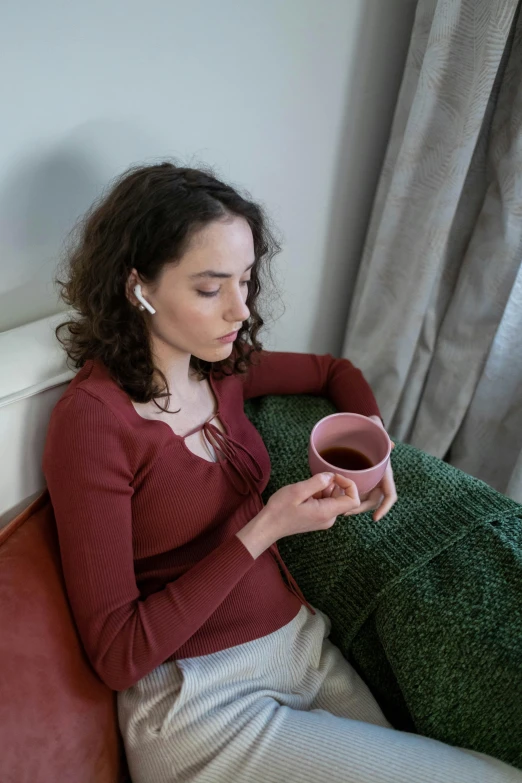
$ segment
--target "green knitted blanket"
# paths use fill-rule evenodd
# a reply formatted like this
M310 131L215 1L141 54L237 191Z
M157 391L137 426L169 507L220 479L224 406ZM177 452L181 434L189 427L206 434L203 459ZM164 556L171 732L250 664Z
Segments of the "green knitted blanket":
M397 443L392 459L399 500L393 510L379 523L373 523L370 514L338 519L332 529L280 539L279 550L308 600L331 617L331 638L368 684L390 722L398 729L413 731L455 745L486 753L522 769L522 507L478 480L410 446ZM306 449L313 424L335 410L326 399L307 396L271 396L247 402L245 411L264 439L273 465L265 500L280 487L310 477Z

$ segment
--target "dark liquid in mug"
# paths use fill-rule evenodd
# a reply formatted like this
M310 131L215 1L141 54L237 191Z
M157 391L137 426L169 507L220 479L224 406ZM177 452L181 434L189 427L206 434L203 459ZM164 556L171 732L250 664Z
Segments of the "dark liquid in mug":
M330 464L341 469L348 470L364 470L373 467L373 464L368 457L359 451L348 447L341 447L337 446L328 448L320 453L321 458Z

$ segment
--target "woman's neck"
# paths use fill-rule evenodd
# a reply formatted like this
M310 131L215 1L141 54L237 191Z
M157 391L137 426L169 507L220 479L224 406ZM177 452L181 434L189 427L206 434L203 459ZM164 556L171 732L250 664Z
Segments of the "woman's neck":
M161 348L153 350L153 358L155 365L164 375L167 381L171 397L183 405L183 400L187 404L194 400L197 387L200 379L190 366L191 354L178 351L161 349Z

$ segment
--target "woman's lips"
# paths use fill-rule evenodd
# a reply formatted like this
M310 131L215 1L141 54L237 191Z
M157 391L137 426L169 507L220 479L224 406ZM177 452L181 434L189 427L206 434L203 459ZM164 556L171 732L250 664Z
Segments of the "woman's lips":
M225 343L229 343L234 342L237 336L238 332L237 331L224 336L224 337L217 338L220 342Z

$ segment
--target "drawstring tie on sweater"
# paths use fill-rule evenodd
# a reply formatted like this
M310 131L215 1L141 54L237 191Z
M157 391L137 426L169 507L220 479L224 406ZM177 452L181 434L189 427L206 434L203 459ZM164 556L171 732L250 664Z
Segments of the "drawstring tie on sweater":
M241 443L212 424L212 420L219 414L215 413L210 419L184 436L184 439L201 430L209 443L213 448L218 461L221 465L229 481L237 492L244 497L252 494L258 498L259 504L263 507L263 502L257 485L263 478L262 470L255 459ZM272 543L268 550L277 562L285 577L291 592L315 615L315 610L306 600L303 594L280 555L276 543Z

